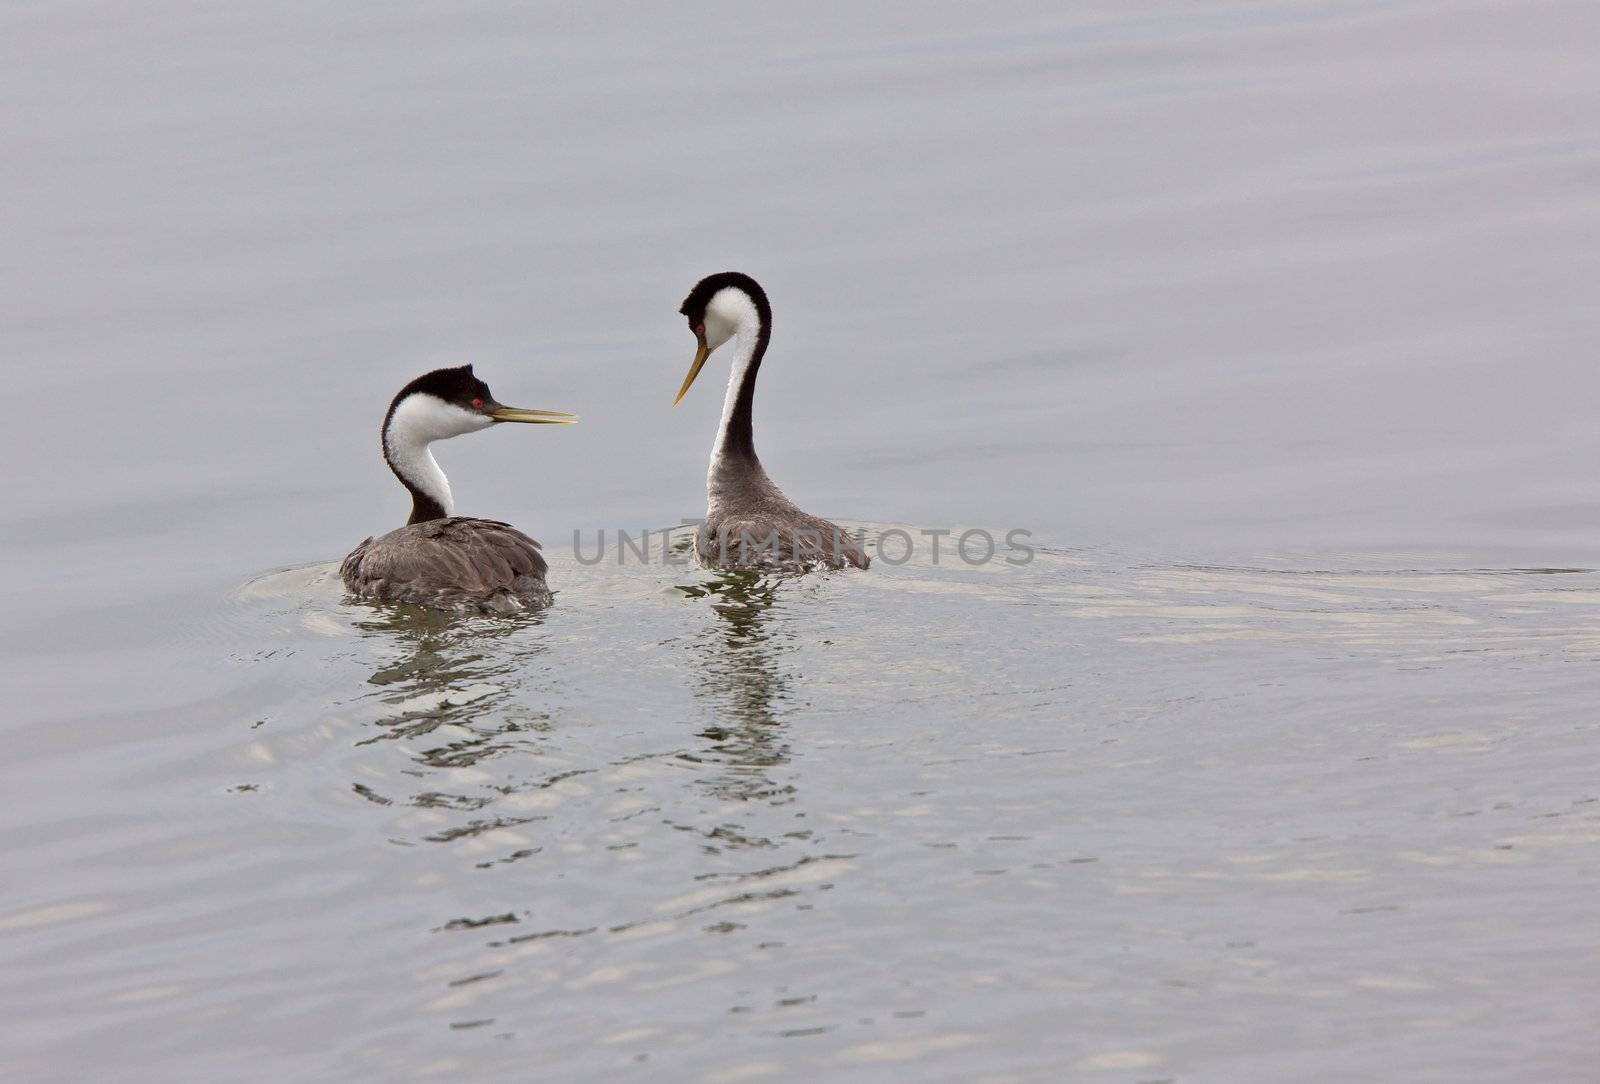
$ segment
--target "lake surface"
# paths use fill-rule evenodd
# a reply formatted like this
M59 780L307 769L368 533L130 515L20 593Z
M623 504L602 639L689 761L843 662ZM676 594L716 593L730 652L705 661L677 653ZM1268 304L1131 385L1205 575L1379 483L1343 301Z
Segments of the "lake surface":
M0 794L0 1075L25 1080L988 1080L993 1081L1588 1080L1600 1051L1600 776L1600 365L1600 9L1577 2L1102 3L1072 4L561 9L507 4L15 6L0 9L0 309L8 382ZM557 605L521 619L453 619L343 601L331 561L404 517L407 502L377 456L377 425L394 390L422 370L468 360L506 402L579 412L574 428L502 431L440 448L462 512L505 517L546 542ZM589 564L598 530L664 528L699 514L725 359L671 409L694 345L676 306L700 275L731 267L756 275L777 312L756 413L764 461L798 503L879 536L905 529L917 551L858 575L724 577L655 558ZM919 530L1027 530L1033 560L968 565Z

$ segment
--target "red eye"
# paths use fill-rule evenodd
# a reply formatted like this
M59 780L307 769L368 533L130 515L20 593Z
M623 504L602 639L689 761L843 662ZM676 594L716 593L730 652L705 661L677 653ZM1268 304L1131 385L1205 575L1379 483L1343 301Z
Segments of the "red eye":
M702 323L695 326L694 330L697 336L704 337L705 333L705 327Z
M480 398L474 398L471 402L472 407L475 409L481 409L483 405L483 400Z

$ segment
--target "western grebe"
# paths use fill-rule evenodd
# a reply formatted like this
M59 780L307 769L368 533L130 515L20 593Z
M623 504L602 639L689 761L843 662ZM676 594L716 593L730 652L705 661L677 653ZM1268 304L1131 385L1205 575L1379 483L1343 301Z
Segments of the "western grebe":
M708 511L696 537L696 551L703 563L716 568L794 571L812 568L868 567L869 559L855 540L831 522L805 513L789 501L765 472L754 450L752 413L756 378L770 339L771 308L764 290L748 274L725 272L706 277L695 286L680 308L697 340L698 349L674 404L682 401L710 354L732 338L735 344L734 359L708 475Z
M536 541L503 522L454 516L451 487L428 447L432 442L482 430L498 423L564 424L577 421L574 416L558 412L507 407L500 404L469 366L436 370L411 381L393 398L381 429L384 460L412 496L413 506L407 525L379 537L366 539L341 563L343 585L354 595L466 612L507 612L549 604L553 595L545 583L546 565Z

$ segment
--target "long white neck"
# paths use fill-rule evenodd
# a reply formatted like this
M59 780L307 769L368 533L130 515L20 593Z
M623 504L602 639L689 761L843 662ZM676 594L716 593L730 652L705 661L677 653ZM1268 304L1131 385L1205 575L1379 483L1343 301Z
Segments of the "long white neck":
M718 462L726 457L730 437L731 425L742 387L756 353L760 331L758 319L740 322L734 338L734 358L730 373L719 423L717 439L713 449L711 465L714 472Z
M435 460L427 444L397 444L393 441L389 443L390 463L403 482L410 488L435 502L447 517L454 515L453 497L447 477Z
M412 520L454 515L453 495L447 478L433 457L430 446L432 441L448 434L441 434L441 423L450 420L447 407L430 396L410 396L397 406L384 433L385 458L396 475L413 494L414 507Z
M708 490L715 489L719 474L730 477L760 470L753 443L753 404L755 379L768 343L768 329L756 301L744 289L726 286L713 297L705 312L705 329L708 341L714 349L731 340L734 356L730 371L716 442L713 448L708 475Z

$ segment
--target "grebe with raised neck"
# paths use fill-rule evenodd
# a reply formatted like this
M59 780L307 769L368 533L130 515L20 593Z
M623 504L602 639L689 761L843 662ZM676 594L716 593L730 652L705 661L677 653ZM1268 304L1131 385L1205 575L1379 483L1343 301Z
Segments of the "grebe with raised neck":
M752 277L738 272L724 272L703 278L692 290L680 308L697 340L697 351L674 405L683 400L711 353L729 341L734 342L732 367L707 479L708 505L706 519L697 530L696 551L702 563L713 568L800 571L816 568L866 568L870 561L856 540L832 522L803 512L792 503L769 477L756 454L753 441L753 405L756 379L770 340L772 310L765 291Z

